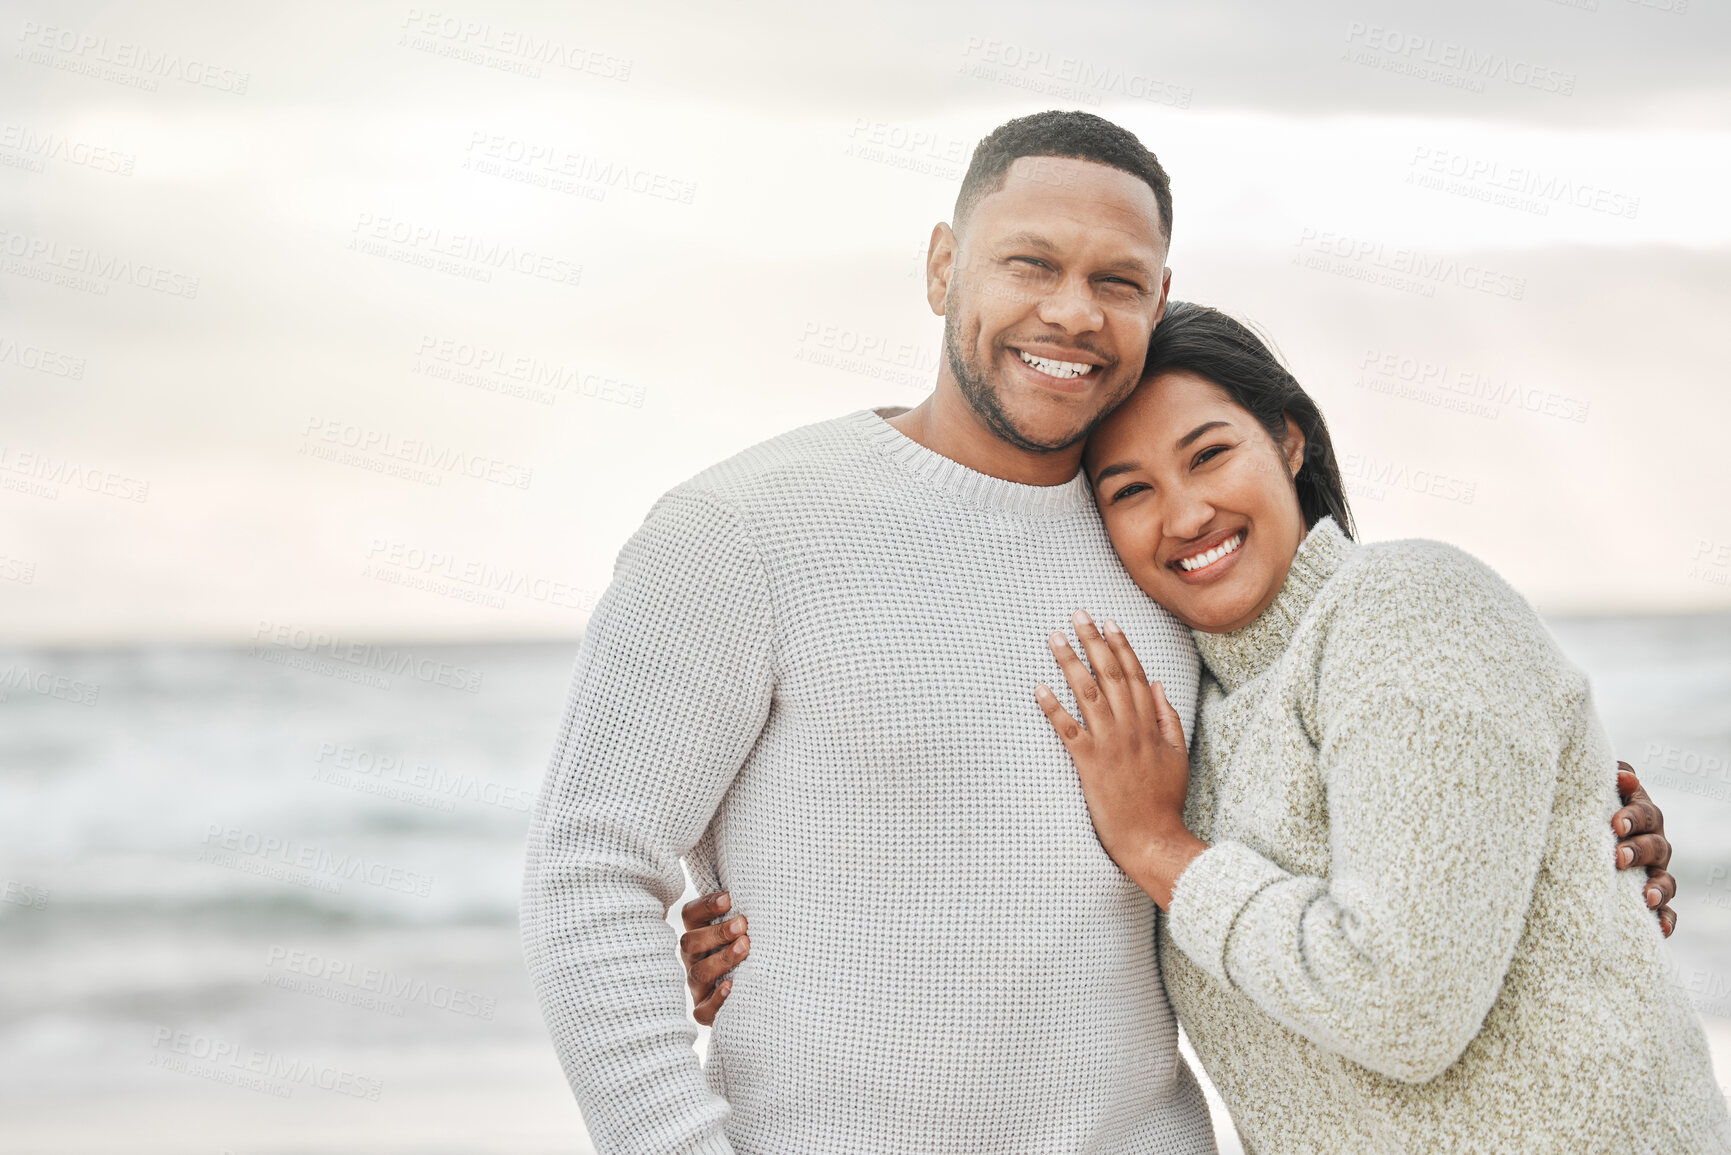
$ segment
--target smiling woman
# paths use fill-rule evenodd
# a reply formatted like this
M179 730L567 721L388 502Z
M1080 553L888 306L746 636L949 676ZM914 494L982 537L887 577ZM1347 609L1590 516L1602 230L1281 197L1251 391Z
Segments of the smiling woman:
M1499 1149L1568 1152L1592 1149L1731 1151L1731 1124L1715 1085L1702 1028L1683 992L1667 984L1661 943L1671 879L1616 870L1617 761L1595 715L1586 678L1563 658L1531 606L1486 566L1455 548L1423 540L1357 546L1326 426L1316 407L1249 329L1213 309L1176 303L1154 336L1142 385L1091 438L1084 456L1113 546L1136 584L1192 628L1205 668L1194 749L1114 622L1076 618L1087 667L1059 634L1050 641L1083 717L1078 723L1043 686L1037 698L1074 760L1101 845L1161 908L1162 969L1181 1020L1249 1146L1257 1151ZM1495 822L1467 820L1492 805Z
M1175 301L1150 346L1143 384L1089 439L1083 460L1118 555L1149 560L1138 579L1148 593L1192 628L1220 632L1248 625L1273 602L1304 530L1326 515L1352 537L1352 520L1328 428L1318 406L1245 326L1216 310ZM1157 501L1163 518L1147 516ZM1219 517L1222 504L1235 512Z

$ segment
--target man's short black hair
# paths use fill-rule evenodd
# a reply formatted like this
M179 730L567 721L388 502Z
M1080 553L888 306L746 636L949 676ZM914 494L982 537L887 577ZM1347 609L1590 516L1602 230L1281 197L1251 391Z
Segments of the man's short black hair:
M959 191L953 214L952 227L959 231L980 199L1003 188L1009 167L1021 157L1062 157L1088 161L1112 167L1143 180L1153 190L1167 241L1171 237L1172 207L1169 178L1156 157L1133 133L1103 118L1087 112L1052 110L1014 119L998 127L978 143Z

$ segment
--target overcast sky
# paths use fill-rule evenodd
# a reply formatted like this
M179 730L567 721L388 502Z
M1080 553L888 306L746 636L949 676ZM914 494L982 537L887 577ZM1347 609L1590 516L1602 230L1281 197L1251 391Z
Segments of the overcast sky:
M1731 16L1704 0L1509 0L1443 4L875 4L861 10L720 0L704 5L4 4L0 108L0 627L9 641L248 640L269 623L366 638L573 636L624 542L657 495L701 467L782 430L868 406L915 403L931 389L941 324L924 305L918 263L977 139L1006 118L1049 107L1087 108L1126 124L1162 157L1174 185L1173 293L1245 316L1271 336L1331 419L1365 537L1433 536L1459 543L1492 563L1548 613L1731 609L1731 406L1722 343L1731 300Z

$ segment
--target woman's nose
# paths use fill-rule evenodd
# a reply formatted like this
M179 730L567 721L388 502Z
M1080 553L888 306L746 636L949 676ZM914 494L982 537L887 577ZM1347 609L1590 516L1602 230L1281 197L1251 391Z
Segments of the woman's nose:
M1181 539L1189 539L1201 536L1214 517L1216 511L1203 492L1180 488L1176 490L1168 490L1164 522L1167 536Z

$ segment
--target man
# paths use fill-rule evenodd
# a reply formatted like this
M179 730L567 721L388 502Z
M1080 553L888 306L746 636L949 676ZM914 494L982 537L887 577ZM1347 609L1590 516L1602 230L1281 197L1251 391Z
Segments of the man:
M1046 636L1081 604L1116 619L1190 728L1198 668L1187 634L1132 584L1112 552L1078 467L1085 435L1133 390L1169 288L1170 185L1157 160L1129 132L1087 113L1046 113L1009 122L980 143L958 197L954 222L932 231L927 299L945 321L945 357L933 395L900 415L867 410L781 435L708 469L661 497L627 545L583 640L563 731L534 815L525 879L524 934L530 973L598 1152L685 1153L1195 1153L1215 1150L1205 1104L1182 1060L1153 949L1154 907L1100 850L1069 758L1029 696L1053 671ZM679 858L689 855L700 883L725 885L751 917L751 958L699 1069L665 912L683 889Z

